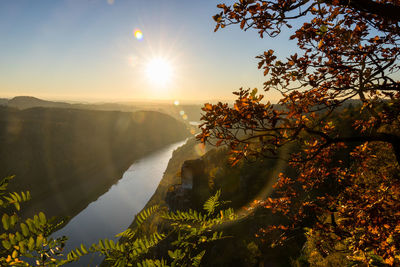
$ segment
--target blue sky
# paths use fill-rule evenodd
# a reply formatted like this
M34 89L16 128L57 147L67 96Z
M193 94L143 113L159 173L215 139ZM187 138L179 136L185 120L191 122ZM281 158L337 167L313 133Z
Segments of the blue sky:
M18 95L30 95L43 98L52 99L107 101L129 101L137 99L173 99L207 101L233 98L231 92L241 87L262 87L263 80L262 71L258 70L256 56L269 48L276 49L279 56L285 57L295 45L288 42L288 34L282 36L278 39L260 39L255 31L242 32L237 26L229 27L214 33L215 24L211 17L218 12L216 6L220 1L201 0L116 0L112 3L106 0L0 0L0 97L10 97ZM158 88L151 83L144 73L145 63L156 57L168 58L174 74L168 86ZM144 36L142 41L135 39L132 31L136 29L140 29Z

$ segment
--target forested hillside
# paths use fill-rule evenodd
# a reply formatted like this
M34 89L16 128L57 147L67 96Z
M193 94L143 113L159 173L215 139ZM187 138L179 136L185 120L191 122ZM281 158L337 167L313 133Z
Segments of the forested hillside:
M164 102L160 103L156 101L152 102L151 101L143 102L145 101L127 102L93 103L71 103L64 101L63 102L57 101L49 101L30 96L17 96L11 99L1 98L0 101L0 106L7 106L12 108L16 108L21 110L25 109L42 107L43 108L56 108L79 109L88 110L111 111L136 112L137 111L155 111L170 115L171 116L178 120L189 122L190 121L199 121L201 116L201 105L197 104L181 104L175 105L174 103Z
M121 177L123 172L137 159L145 154L172 142L184 139L188 135L186 126L167 115L156 112L115 112L52 108L36 108L20 110L5 107L0 109L0 176L17 175L13 190L29 189L32 194L33 200L28 209L28 213L32 212L29 208L45 211L49 215L73 215L99 196Z

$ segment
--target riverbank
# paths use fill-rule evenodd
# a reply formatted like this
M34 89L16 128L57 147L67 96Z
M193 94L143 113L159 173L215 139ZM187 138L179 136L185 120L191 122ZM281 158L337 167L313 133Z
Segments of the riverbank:
M133 215L138 213L146 204L156 189L162 177L173 151L185 143L185 141L180 141L162 148L139 159L127 169L122 178L105 193L76 216L62 229L53 234L56 236L68 236L68 240L65 250L66 254L71 249L84 244L89 248L92 243L96 243L101 239L107 238L116 240L115 235L125 230L131 222ZM81 258L79 261L66 265L69 266L88 266L88 262L92 261L90 266L94 266L102 261L101 257L89 255Z
M11 190L20 191L31 190L32 200L24 206L22 215L26 217L42 211L49 216L68 216L72 217L105 192L122 177L122 175L134 161L166 145L185 138L190 135L185 125L169 116L158 112L151 111L130 113L126 112L97 111L53 108L35 108L23 110L1 107L0 112L0 176L16 175L16 178L10 186Z
M192 140L174 152L167 169L159 186L145 208L155 205L161 206L161 212L168 210L172 211L193 209L202 212L204 201L221 189L221 199L227 202L227 206L233 208L238 216L238 220L219 229L231 238L221 240L210 245L202 260L202 266L263 266L267 263L276 266L289 266L292 259L297 258L305 241L304 236L300 236L295 239L286 247L271 247L264 243L262 239L256 237L260 229L272 223L283 220L283 218L264 209L252 209L250 204L257 200L263 199L273 193L273 186L280 172L290 174L294 171L284 161L268 159L261 159L253 162L241 161L232 167L229 157L228 149L224 147L209 150L204 156L196 153L197 143ZM157 231L162 232L166 226L164 221L160 218L159 212L148 218L141 230L145 235ZM173 250L171 243L174 239L173 238L161 243L150 253L149 258L162 259L169 259L168 250ZM135 228L135 219L129 228ZM287 150L280 153L286 154ZM107 266L104 262L101 266Z

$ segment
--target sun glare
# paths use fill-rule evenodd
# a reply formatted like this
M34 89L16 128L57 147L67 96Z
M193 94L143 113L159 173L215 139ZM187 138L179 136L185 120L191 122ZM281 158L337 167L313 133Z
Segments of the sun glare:
M146 73L148 78L150 82L159 86L164 86L168 84L170 82L172 74L172 69L170 63L166 60L162 58L155 58L151 60L147 63L146 69Z

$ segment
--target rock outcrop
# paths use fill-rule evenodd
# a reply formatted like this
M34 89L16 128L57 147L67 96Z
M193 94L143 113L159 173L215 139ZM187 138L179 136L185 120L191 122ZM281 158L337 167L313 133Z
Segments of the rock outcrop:
M210 189L208 185L208 178L205 172L205 162L201 159L197 159L193 160L188 160L183 163L181 169L180 173L181 183L173 185L169 188L166 198L166 202L171 210L185 210L190 208L197 209L201 209L202 205L206 199L210 196Z

